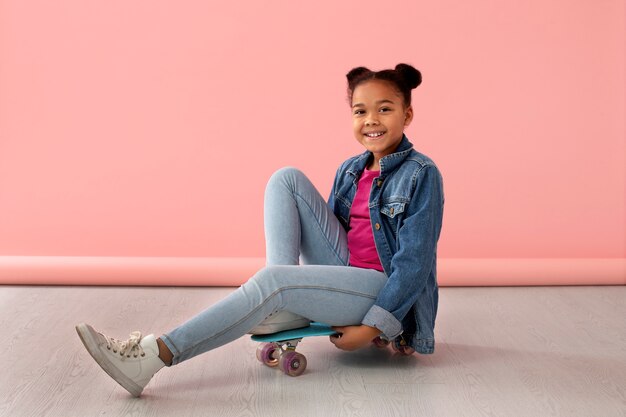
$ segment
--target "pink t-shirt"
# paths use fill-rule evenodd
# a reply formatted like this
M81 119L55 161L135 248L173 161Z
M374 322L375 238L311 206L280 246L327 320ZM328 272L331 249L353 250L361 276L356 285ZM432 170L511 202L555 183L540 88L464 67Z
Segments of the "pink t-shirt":
M376 248L373 235L368 205L369 201L369 196L373 180L380 175L380 171L372 171L365 169L358 182L356 194L350 212L349 224L350 228L347 233L347 240L350 257L349 262L351 266L378 270L384 272Z

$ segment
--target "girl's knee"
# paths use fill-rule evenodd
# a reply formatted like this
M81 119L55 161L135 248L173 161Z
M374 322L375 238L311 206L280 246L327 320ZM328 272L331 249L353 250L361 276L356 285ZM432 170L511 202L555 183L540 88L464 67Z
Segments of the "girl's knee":
M278 169L278 170L273 173L268 182L268 186L276 184L281 184L286 185L292 187L300 180L298 179L305 177L303 172L297 168L289 166Z
M275 290L277 286L277 266L273 265L269 265L264 267L259 270L252 276L251 281L255 282L256 284L265 288L270 288Z
M257 286L262 288L266 292L272 293L279 292L288 287L290 288L294 286L302 283L302 277L298 274L300 267L296 265L269 265L260 269L251 279Z

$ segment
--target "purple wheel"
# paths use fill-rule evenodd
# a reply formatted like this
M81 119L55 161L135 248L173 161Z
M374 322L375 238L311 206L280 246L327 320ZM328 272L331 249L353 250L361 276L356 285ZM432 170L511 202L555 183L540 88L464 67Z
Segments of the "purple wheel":
M397 339L391 344L393 350L398 353L405 356L409 356L413 354L415 350L406 344L406 342L402 339Z
M292 351L287 351L282 354L279 361L279 366L282 371L286 374L290 376L298 376L302 374L306 368L307 362L305 356L299 353Z
M376 347L381 348L386 348L389 344L390 343L388 340L382 339L379 336L372 340L372 342Z
M279 359L275 358L274 355L277 350L280 350L280 347L273 343L263 343L258 346L256 352L256 356L259 361L266 365L270 367L276 367L279 363Z

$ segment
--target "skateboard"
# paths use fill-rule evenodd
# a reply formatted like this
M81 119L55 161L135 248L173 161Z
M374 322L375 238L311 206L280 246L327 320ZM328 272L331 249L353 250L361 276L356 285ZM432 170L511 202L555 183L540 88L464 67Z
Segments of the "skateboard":
M299 342L305 337L331 335L338 334L329 325L317 322L313 322L307 327L283 331L265 335L252 335L252 341L263 342L257 347L256 354L257 359L264 364L270 367L274 367L278 366L281 371L290 376L298 376L303 373L307 365L307 361L305 356L295 350Z

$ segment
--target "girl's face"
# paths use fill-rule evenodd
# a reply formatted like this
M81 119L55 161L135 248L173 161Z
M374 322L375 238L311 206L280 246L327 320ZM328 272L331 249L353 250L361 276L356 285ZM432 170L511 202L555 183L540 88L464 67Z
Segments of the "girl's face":
M402 96L390 82L374 79L359 84L352 93L352 107L353 129L357 141L374 154L374 166L378 166L379 159L389 154L393 153L402 139L404 128L410 124L413 116L412 107L404 108L404 101Z

